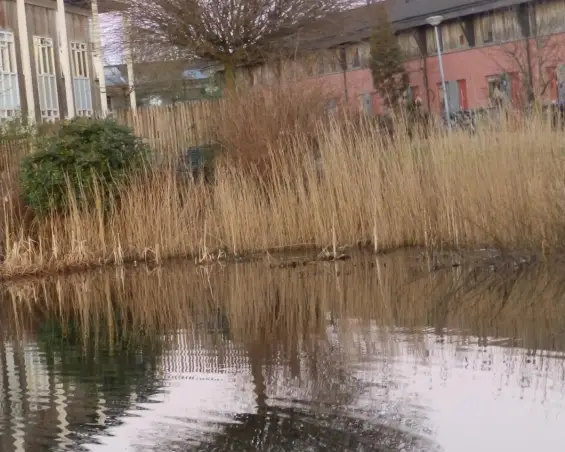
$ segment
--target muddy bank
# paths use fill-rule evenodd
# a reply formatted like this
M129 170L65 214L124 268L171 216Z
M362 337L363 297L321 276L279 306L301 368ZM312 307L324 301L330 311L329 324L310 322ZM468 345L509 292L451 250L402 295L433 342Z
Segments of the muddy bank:
M7 283L20 280L40 278L58 275L70 275L117 268L143 267L150 270L178 264L188 264L195 269L231 265L257 263L272 271L283 269L299 269L326 265L330 263L338 265L347 261L360 261L375 265L381 261L385 266L387 257L401 255L418 267L433 271L449 268L466 267L474 267L496 271L515 271L539 263L545 263L551 265L565 265L565 254L559 254L544 256L539 253L523 250L508 251L493 249L457 250L446 249L438 250L421 247L406 247L382 251L377 253L366 247L338 247L334 250L326 248L321 250L296 247L239 255L230 254L223 249L208 253L200 257L186 256L171 257L158 262L150 259L140 260L133 259L123 260L120 264L107 260L72 266L61 266L56 263L40 268L29 268L21 272L3 272L0 265L0 281Z

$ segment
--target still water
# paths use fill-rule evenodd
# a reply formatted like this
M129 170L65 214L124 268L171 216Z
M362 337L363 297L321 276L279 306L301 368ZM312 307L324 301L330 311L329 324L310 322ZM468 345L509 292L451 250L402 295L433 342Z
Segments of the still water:
M14 283L0 289L0 452L41 451L441 451L453 452L562 451L565 447L565 272L554 266L489 265L480 268L440 265L414 252L374 258L361 256L348 262L274 268L262 263L196 269L183 263L155 269L137 267L48 280Z

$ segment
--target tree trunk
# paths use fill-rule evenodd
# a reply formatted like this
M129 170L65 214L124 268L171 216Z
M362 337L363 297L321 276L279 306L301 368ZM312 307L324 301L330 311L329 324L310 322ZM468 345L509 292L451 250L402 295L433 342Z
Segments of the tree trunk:
M529 103L534 102L536 96L535 95L533 75L534 71L530 43L530 38L526 36L525 42L525 46L527 62L527 68L528 72L527 77L528 86L527 84L528 90L527 95L528 99L527 99Z
M339 61L340 67L342 71L343 81L344 93L345 103L347 107L349 103L349 96L347 82L347 57L346 50L343 46L339 50Z
M226 88L229 92L233 92L235 88L235 78L234 69L233 65L231 61L227 61L225 62L224 62L225 84Z

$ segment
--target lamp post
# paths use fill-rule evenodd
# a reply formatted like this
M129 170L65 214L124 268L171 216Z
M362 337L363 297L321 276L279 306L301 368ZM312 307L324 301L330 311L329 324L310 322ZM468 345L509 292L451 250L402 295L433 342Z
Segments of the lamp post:
M444 73L442 55L442 51L440 43L439 34L438 28L443 20L443 16L439 15L435 16L427 17L426 22L434 28L437 52L438 52L438 57L440 72L442 86L444 101L444 105L446 121L448 129L451 129L449 106Z

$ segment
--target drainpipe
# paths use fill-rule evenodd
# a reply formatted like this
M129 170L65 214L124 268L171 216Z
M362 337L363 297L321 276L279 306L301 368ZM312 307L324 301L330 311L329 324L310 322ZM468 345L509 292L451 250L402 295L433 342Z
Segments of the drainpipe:
M526 33L525 42L527 63L528 77L528 102L533 102L535 99L533 79L533 74L534 70L533 66L530 41L531 33Z
M344 93L346 105L348 105L349 99L347 81L347 70L345 69L343 69L343 75Z
M428 64L428 58L426 37L425 30L422 26L417 33L416 40L421 53L423 62L423 72L424 84L426 96L426 104L428 113L431 113L431 104L429 83Z
M64 0L57 0L56 21L57 33L59 44L60 61L63 78L65 89L65 94L67 118L72 118L75 116L75 112L72 77L70 63L66 22L66 18Z
M429 86L428 67L428 62L427 64L428 56L424 54L423 59L423 68L424 82L426 94L426 101L427 109L428 113L431 113L431 107L430 90Z
M28 120L30 124L34 124L36 120L35 99L34 94L33 79L31 65L31 57L29 43L25 1L23 0L16 0L18 35L19 35L20 51L22 63L22 72L24 79L26 101L26 105Z
M534 71L531 50L530 40L533 34L537 34L536 18L535 11L530 5L520 5L520 9L518 11L519 17L518 17L520 26L525 37L524 42L525 42L527 63L528 77L528 101L532 102L535 97L533 81L533 75ZM535 33L532 33L532 28L530 25L530 10L532 13Z
M343 46L339 50L340 53L339 58L340 62L340 66L342 70L343 81L344 91L345 102L347 107L349 107L349 98L347 80L347 57L346 50Z

